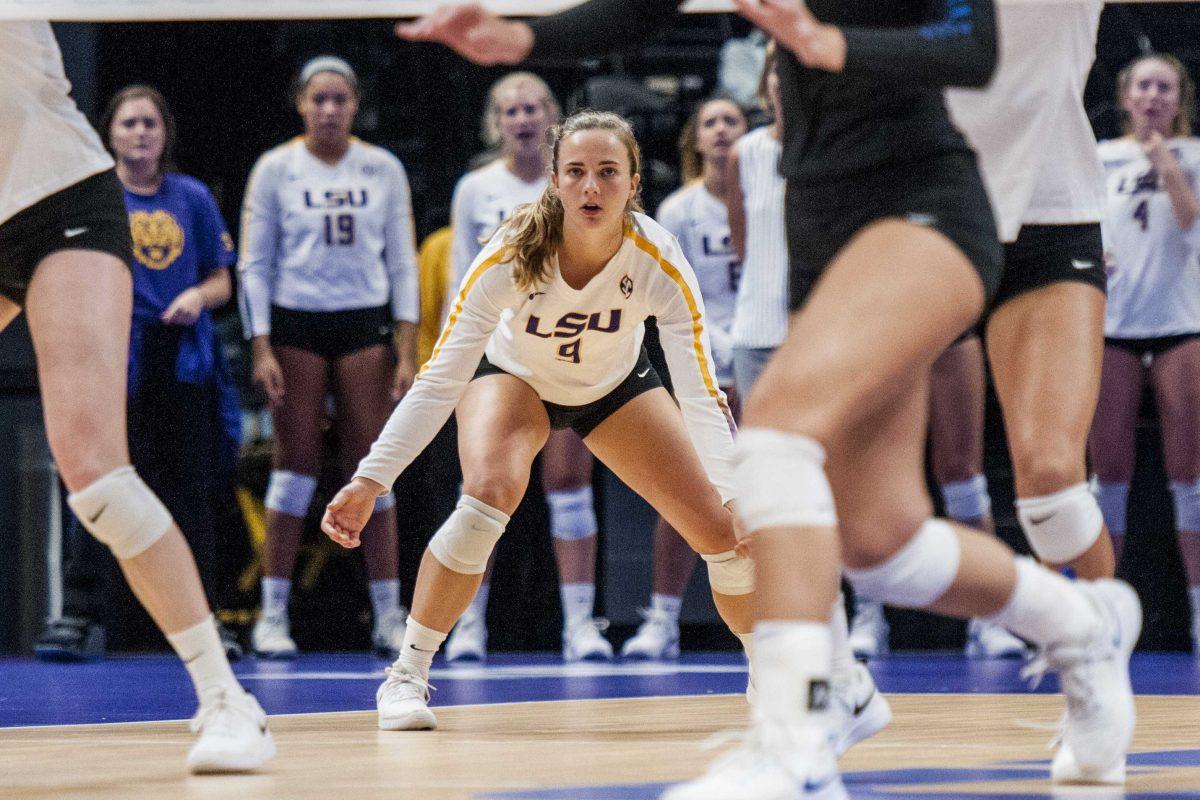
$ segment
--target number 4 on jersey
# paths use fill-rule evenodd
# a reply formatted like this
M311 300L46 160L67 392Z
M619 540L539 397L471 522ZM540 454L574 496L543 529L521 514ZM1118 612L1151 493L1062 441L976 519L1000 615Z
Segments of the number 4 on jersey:
M1142 231L1146 231L1148 227L1148 199L1143 199L1137 205L1132 215L1140 224Z

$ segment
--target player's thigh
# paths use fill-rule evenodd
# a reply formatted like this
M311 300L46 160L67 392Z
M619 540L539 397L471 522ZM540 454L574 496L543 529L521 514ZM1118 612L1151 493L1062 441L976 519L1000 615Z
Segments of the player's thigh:
M590 484L592 477L592 455L578 434L569 428L551 431L542 452L542 482L545 491L563 490L578 488Z
M519 503L527 487L532 462L545 443L550 431L549 417L540 398L527 383L511 375L502 373L482 376L469 383L456 409L459 455L463 476L464 492L511 514Z
M1011 447L1019 467L1022 453L1059 447L1081 451L1095 411L1099 389L1103 347L1104 294L1087 283L1063 281L1028 291L1004 303L990 317L986 333L988 355Z
M826 445L890 402L895 386L916 370L924 371L954 338L976 320L982 308L985 288L975 268L955 243L938 231L894 218L870 224L840 250L811 292L804 306L794 315L787 339L771 359L747 400L743 415L748 426L764 426L813 436Z
M969 479L982 471L985 380L982 344L977 336L970 335L946 350L935 362L931 371L929 432L932 468L936 480L943 484Z
M1101 481L1116 482L1131 481L1135 457L1136 426L1144 383L1145 372L1140 354L1115 345L1106 345L1104 349L1099 398L1088 440L1092 469Z
M833 492L843 544L843 556L848 566L861 568L881 563L898 550L933 512L925 481L924 457L928 400L928 372L923 371L896 387L888 403L829 452L826 469Z
M1159 355L1150 367L1159 413L1166 471L1170 480L1191 482L1200 478L1200 338L1192 338Z
M392 355L387 345L373 345L342 356L333 363L333 391L335 403L335 418L344 458L356 462L365 455L385 424L394 406L389 392L394 369Z
M593 454L627 485L643 498L700 553L726 552L735 545L731 514L722 506L719 492L711 483L684 424L681 412L664 388L659 387L638 394L594 428L584 441Z
M288 345L277 345L272 348L283 375L284 391L281 403L272 410L276 440L275 463L278 468L309 475L315 475L319 472L325 423L327 418L327 396L329 385L329 362L324 356L308 350Z
M66 484L74 491L112 470L129 463L126 431L127 367L132 301L132 282L129 267L114 255L92 250L59 250L45 257L37 267L26 293L26 310L38 364L38 373L48 437Z

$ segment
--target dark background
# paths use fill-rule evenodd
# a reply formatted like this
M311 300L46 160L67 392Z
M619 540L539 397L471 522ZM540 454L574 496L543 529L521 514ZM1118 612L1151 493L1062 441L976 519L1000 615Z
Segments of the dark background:
M363 100L355 132L397 154L409 171L419 238L446 224L453 185L481 149L480 118L489 85L509 69L474 67L441 47L399 42L387 21L55 25L78 103L94 122L110 95L129 83L149 83L161 89L173 107L179 128L178 167L209 184L236 239L244 182L255 160L266 150L301 132L290 86L298 67L315 54L331 53L347 58L360 74ZM649 164L644 177L649 209L678 183L675 138L691 104L714 89L720 44L750 28L731 15L686 15L642 50L586 63L546 61L528 65L549 82L567 112L609 95L627 98L615 108L632 117ZM19 611L0 621L0 650L13 649L25 638L18 621L41 608L46 498L42 498L45 454L38 441L36 388L27 338L20 324L0 335L0 428L13 456L0 462L0 527L11 557L0 561L0 604ZM1146 403L1139 428L1137 473L1130 498L1129 538L1122 571L1135 583L1147 607L1143 647L1184 650L1189 619L1152 404ZM495 649L557 649L561 619L544 503L536 470L528 495L499 547L489 620ZM1108 6L1102 19L1098 56L1085 99L1099 138L1118 135L1119 120L1112 98L1116 71L1144 48L1171 52L1183 59L1195 76L1200 65L1200 4L1134 4ZM369 613L360 559L338 550L310 529L292 606L295 637L302 648L360 648L368 643ZM633 630L635 605L648 597L650 514L615 480L598 469L596 489L603 506L598 612L613 616L615 639ZM403 589L408 598L423 544L451 509L458 489L448 430L398 483ZM999 534L1024 551L1013 510L1009 464L994 398L989 399L986 462ZM231 567L220 604L229 623L247 624L257 603L257 582L238 579L252 553L244 531L230 521L228 539ZM890 612L896 647L961 646L963 624L908 612ZM684 616L684 645L734 646L713 616L699 569ZM161 644L127 593L113 598L114 644L133 648ZM249 447L242 468L242 484L261 493L269 466L266 447ZM240 359L240 333L232 302L224 315L231 355ZM642 543L635 562L642 574L627 575L631 544ZM325 476L321 491L335 490L342 476ZM663 91L652 97L642 88L647 78Z

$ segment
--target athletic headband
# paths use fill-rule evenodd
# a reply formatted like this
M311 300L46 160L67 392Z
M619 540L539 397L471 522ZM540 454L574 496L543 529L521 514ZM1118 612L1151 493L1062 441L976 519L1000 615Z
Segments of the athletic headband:
M306 86L313 76L322 72L329 72L343 76L356 88L358 83L356 74L348 62L336 56L324 55L309 60L302 68L299 77L300 86Z

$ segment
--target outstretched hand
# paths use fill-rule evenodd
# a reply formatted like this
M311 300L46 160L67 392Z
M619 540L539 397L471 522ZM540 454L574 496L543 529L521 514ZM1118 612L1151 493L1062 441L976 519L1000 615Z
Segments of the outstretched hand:
M357 548L360 544L360 533L372 515L376 499L382 490L381 485L363 478L355 478L340 490L327 505L321 523L321 530L335 542L345 548Z
M841 72L845 66L847 47L845 37L837 26L822 23L813 16L802 0L733 0L737 12L776 40L782 46L790 50L804 66L831 72Z
M527 56L533 45L533 32L527 24L506 20L491 13L477 3L443 6L413 22L396 24L395 31L396 36L407 40L438 42L451 48L467 59L481 65L516 64Z

